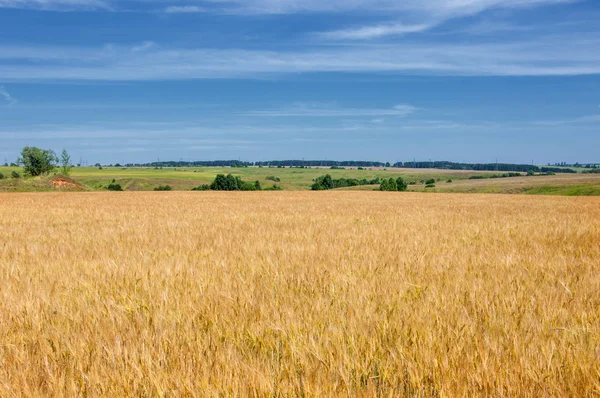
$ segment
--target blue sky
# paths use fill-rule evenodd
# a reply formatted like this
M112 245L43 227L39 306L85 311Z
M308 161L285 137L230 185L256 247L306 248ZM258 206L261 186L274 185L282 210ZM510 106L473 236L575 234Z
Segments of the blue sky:
M443 160L475 162L600 162L600 2L593 0L184 0L0 0L0 161L15 161L22 146L33 145L56 150L67 148L75 160L82 158L90 163L139 162L172 159L214 160L219 159L266 160L272 159Z

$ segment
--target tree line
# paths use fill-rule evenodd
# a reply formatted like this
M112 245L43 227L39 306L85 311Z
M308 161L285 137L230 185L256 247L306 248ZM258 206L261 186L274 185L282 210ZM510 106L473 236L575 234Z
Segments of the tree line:
M327 190L331 189L347 187L363 185L367 185L380 184L380 180L378 177L372 180L362 179L345 178L333 179L331 175L327 174L319 177L314 180L311 189L316 191L319 190Z
M577 173L573 169L557 167L552 167L548 166L540 167L536 165L526 164L498 163L486 163L482 164L476 163L460 163L445 161L412 161L410 162L397 162L392 166L399 168L408 168L423 169L428 168L437 169L460 170L493 171L516 172L526 172L530 171L537 172L574 173Z

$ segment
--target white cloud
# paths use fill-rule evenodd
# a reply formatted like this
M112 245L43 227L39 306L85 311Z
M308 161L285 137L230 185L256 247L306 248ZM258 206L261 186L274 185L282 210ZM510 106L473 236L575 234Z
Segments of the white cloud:
M178 13L199 13L208 11L204 8L197 6L188 5L186 6L170 6L166 7L164 11L167 13L177 14Z
M206 5L211 5L210 9L218 12L260 14L324 13L370 12L375 13L408 13L433 16L469 15L492 8L505 7L521 7L534 6L557 3L570 3L578 0L401 0L261 0L189 0L182 4L173 6L173 0L0 0L0 7L19 8L33 8L49 10L63 9L72 10L84 8L98 8L127 9L130 4L144 5L153 10L156 4L164 4L166 11L171 10L177 12L196 12Z
M385 11L390 15L407 19L412 22L408 24L396 22L349 28L318 33L320 37L338 40L356 39L360 40L373 39L388 36L395 36L426 31L435 27L451 19L474 15L490 9L499 8L509 8L530 7L562 3L569 3L577 0L431 0L427 1L421 0L407 0L398 2L376 1L366 1L357 3L364 3L365 8L370 11ZM485 26L473 27L483 33L483 29L505 29L509 26L490 26ZM356 4L360 6L364 4Z
M431 28L433 26L428 24L406 25L400 23L396 24L386 24L362 27L351 29L345 29L319 33L318 36L326 39L341 40L356 39L360 40L371 39L392 35L402 35L412 33L422 32Z
M560 3L569 3L577 0L400 0L275 0L211 0L207 2L223 11L262 14L276 14L309 13L313 12L324 13L370 12L383 14L396 13L410 13L433 16L458 15L471 15L491 8L506 7L524 7ZM207 0L190 0L187 4L206 4Z
M132 49L133 52L140 52L148 50L154 47L155 47L156 44L152 41L144 41L144 42L137 46L134 46Z
M521 26L506 22L497 22L486 20L482 20L484 21L479 21L462 29L462 32L467 33L473 35L483 36L488 35L493 35L498 33L515 32L521 32L531 30L531 27L527 26Z
M415 112L417 108L410 105L397 105L392 108L383 108L379 109L375 108L343 108L333 104L307 103L298 103L289 107L272 110L251 111L248 115L268 117L363 117L390 116L405 117Z
M405 43L381 45L358 45L298 47L283 51L228 49L183 49L159 47L147 43L137 47L123 46L105 46L97 48L75 47L22 47L0 46L0 61L0 74L4 81L25 80L99 80L111 81L176 80L215 78L257 78L319 72L358 73L380 73L424 75L535 76L600 74L600 39L581 34L549 36L536 40L471 44L423 43Z
M17 100L13 98L10 94L5 88L4 86L0 86L0 97L3 98L7 105L11 106L17 103Z
M35 9L53 11L71 11L82 10L105 9L111 9L110 3L108 1L100 0L0 0L0 8L10 8L31 9Z

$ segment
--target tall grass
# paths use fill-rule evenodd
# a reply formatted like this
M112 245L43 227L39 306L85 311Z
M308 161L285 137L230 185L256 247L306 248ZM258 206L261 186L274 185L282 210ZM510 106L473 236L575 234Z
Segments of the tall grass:
M174 193L124 193L0 194L0 396L402 396L593 396L600 393L600 198L578 198L364 192Z

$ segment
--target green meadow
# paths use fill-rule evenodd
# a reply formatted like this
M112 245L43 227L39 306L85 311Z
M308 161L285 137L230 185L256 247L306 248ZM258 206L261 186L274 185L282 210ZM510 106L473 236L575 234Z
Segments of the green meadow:
M264 188L278 185L284 190L310 190L313 180L325 174L329 174L335 179L343 178L366 179L403 177L406 181L417 183L408 187L409 191L471 193L516 193L562 195L600 195L600 174L559 174L552 176L519 177L471 180L470 176L491 176L497 172L425 169L368 168L361 170L354 168L339 169L321 168L233 167L183 167L179 168L111 167L76 167L71 170L69 178L80 186L77 190L94 191L102 191L114 180L127 191L150 191L159 186L169 185L175 191L188 190L203 184L210 184L217 174L232 174L250 182L259 181ZM4 177L0 182L0 191L51 191L56 189L50 182L59 175L31 178L24 178L21 167L0 167L0 172ZM378 190L378 185L368 185L341 189L350 190ZM435 187L427 188L421 181L435 179ZM13 171L19 172L22 178L11 178ZM275 177L279 182L272 181L266 177Z

